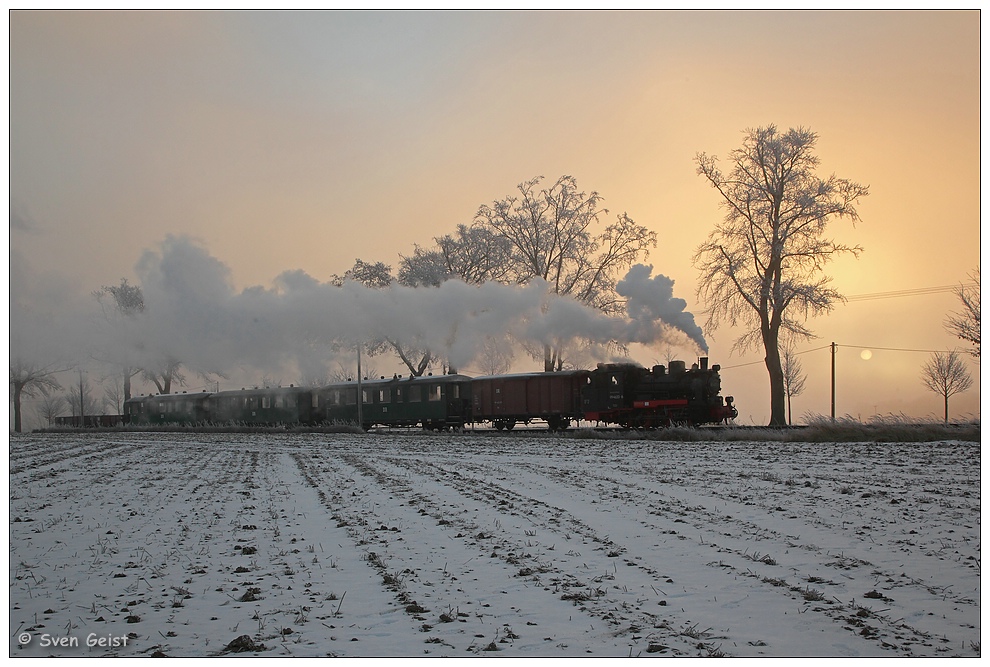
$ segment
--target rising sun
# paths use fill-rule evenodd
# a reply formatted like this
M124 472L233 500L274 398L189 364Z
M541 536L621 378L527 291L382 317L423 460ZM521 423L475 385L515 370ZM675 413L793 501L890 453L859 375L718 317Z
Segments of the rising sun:
M867 349L863 349L860 355L863 360L867 360L871 359L872 355L872 351Z

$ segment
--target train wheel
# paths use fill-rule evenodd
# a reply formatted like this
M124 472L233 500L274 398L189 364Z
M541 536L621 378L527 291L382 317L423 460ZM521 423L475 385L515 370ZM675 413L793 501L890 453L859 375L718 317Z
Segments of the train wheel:
M510 430L510 431L515 427L516 423L514 420L508 420L505 422L505 426L506 430Z
M493 424L494 428L498 431L502 431L505 427L505 423L499 420L497 420L493 422Z
M548 427L548 431L555 432L561 429L561 418L556 415L552 415L547 418Z

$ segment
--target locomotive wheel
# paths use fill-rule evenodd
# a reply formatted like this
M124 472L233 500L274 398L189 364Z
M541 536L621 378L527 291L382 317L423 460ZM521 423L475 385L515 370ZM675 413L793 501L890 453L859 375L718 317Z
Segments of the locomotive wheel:
M493 422L493 424L494 428L498 431L502 431L505 427L505 423L499 420Z
M512 430L516 424L517 423L513 420L508 420L505 422L505 426L506 430Z

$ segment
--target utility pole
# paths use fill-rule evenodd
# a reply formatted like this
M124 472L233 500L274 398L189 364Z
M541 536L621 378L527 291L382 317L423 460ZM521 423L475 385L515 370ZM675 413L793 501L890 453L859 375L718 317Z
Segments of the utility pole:
M85 398L83 378L83 372L81 368L79 370L79 387L80 409L80 420L79 427L85 427L85 404L84 400Z
M361 357L361 349L362 345L360 342L357 346L357 413L358 427L363 429L363 409L362 380Z
M835 374L836 352L837 345L834 341L831 344L831 421L835 423Z

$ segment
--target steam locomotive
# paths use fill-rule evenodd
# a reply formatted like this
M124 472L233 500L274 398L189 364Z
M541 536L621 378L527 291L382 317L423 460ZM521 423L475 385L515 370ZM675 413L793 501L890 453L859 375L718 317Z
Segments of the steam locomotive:
M659 364L650 369L631 363L598 364L597 369L471 377L458 374L351 381L320 387L286 387L134 397L125 402L125 422L140 425L228 423L251 425L312 425L340 423L360 424L366 431L375 426L406 426L442 430L486 423L498 430L510 430L517 425L543 421L552 432L563 429L580 420L632 428L655 428L675 424L696 425L728 421L738 415L731 396L722 398L718 364L709 368L706 356L688 369L683 361L671 361L668 369Z

